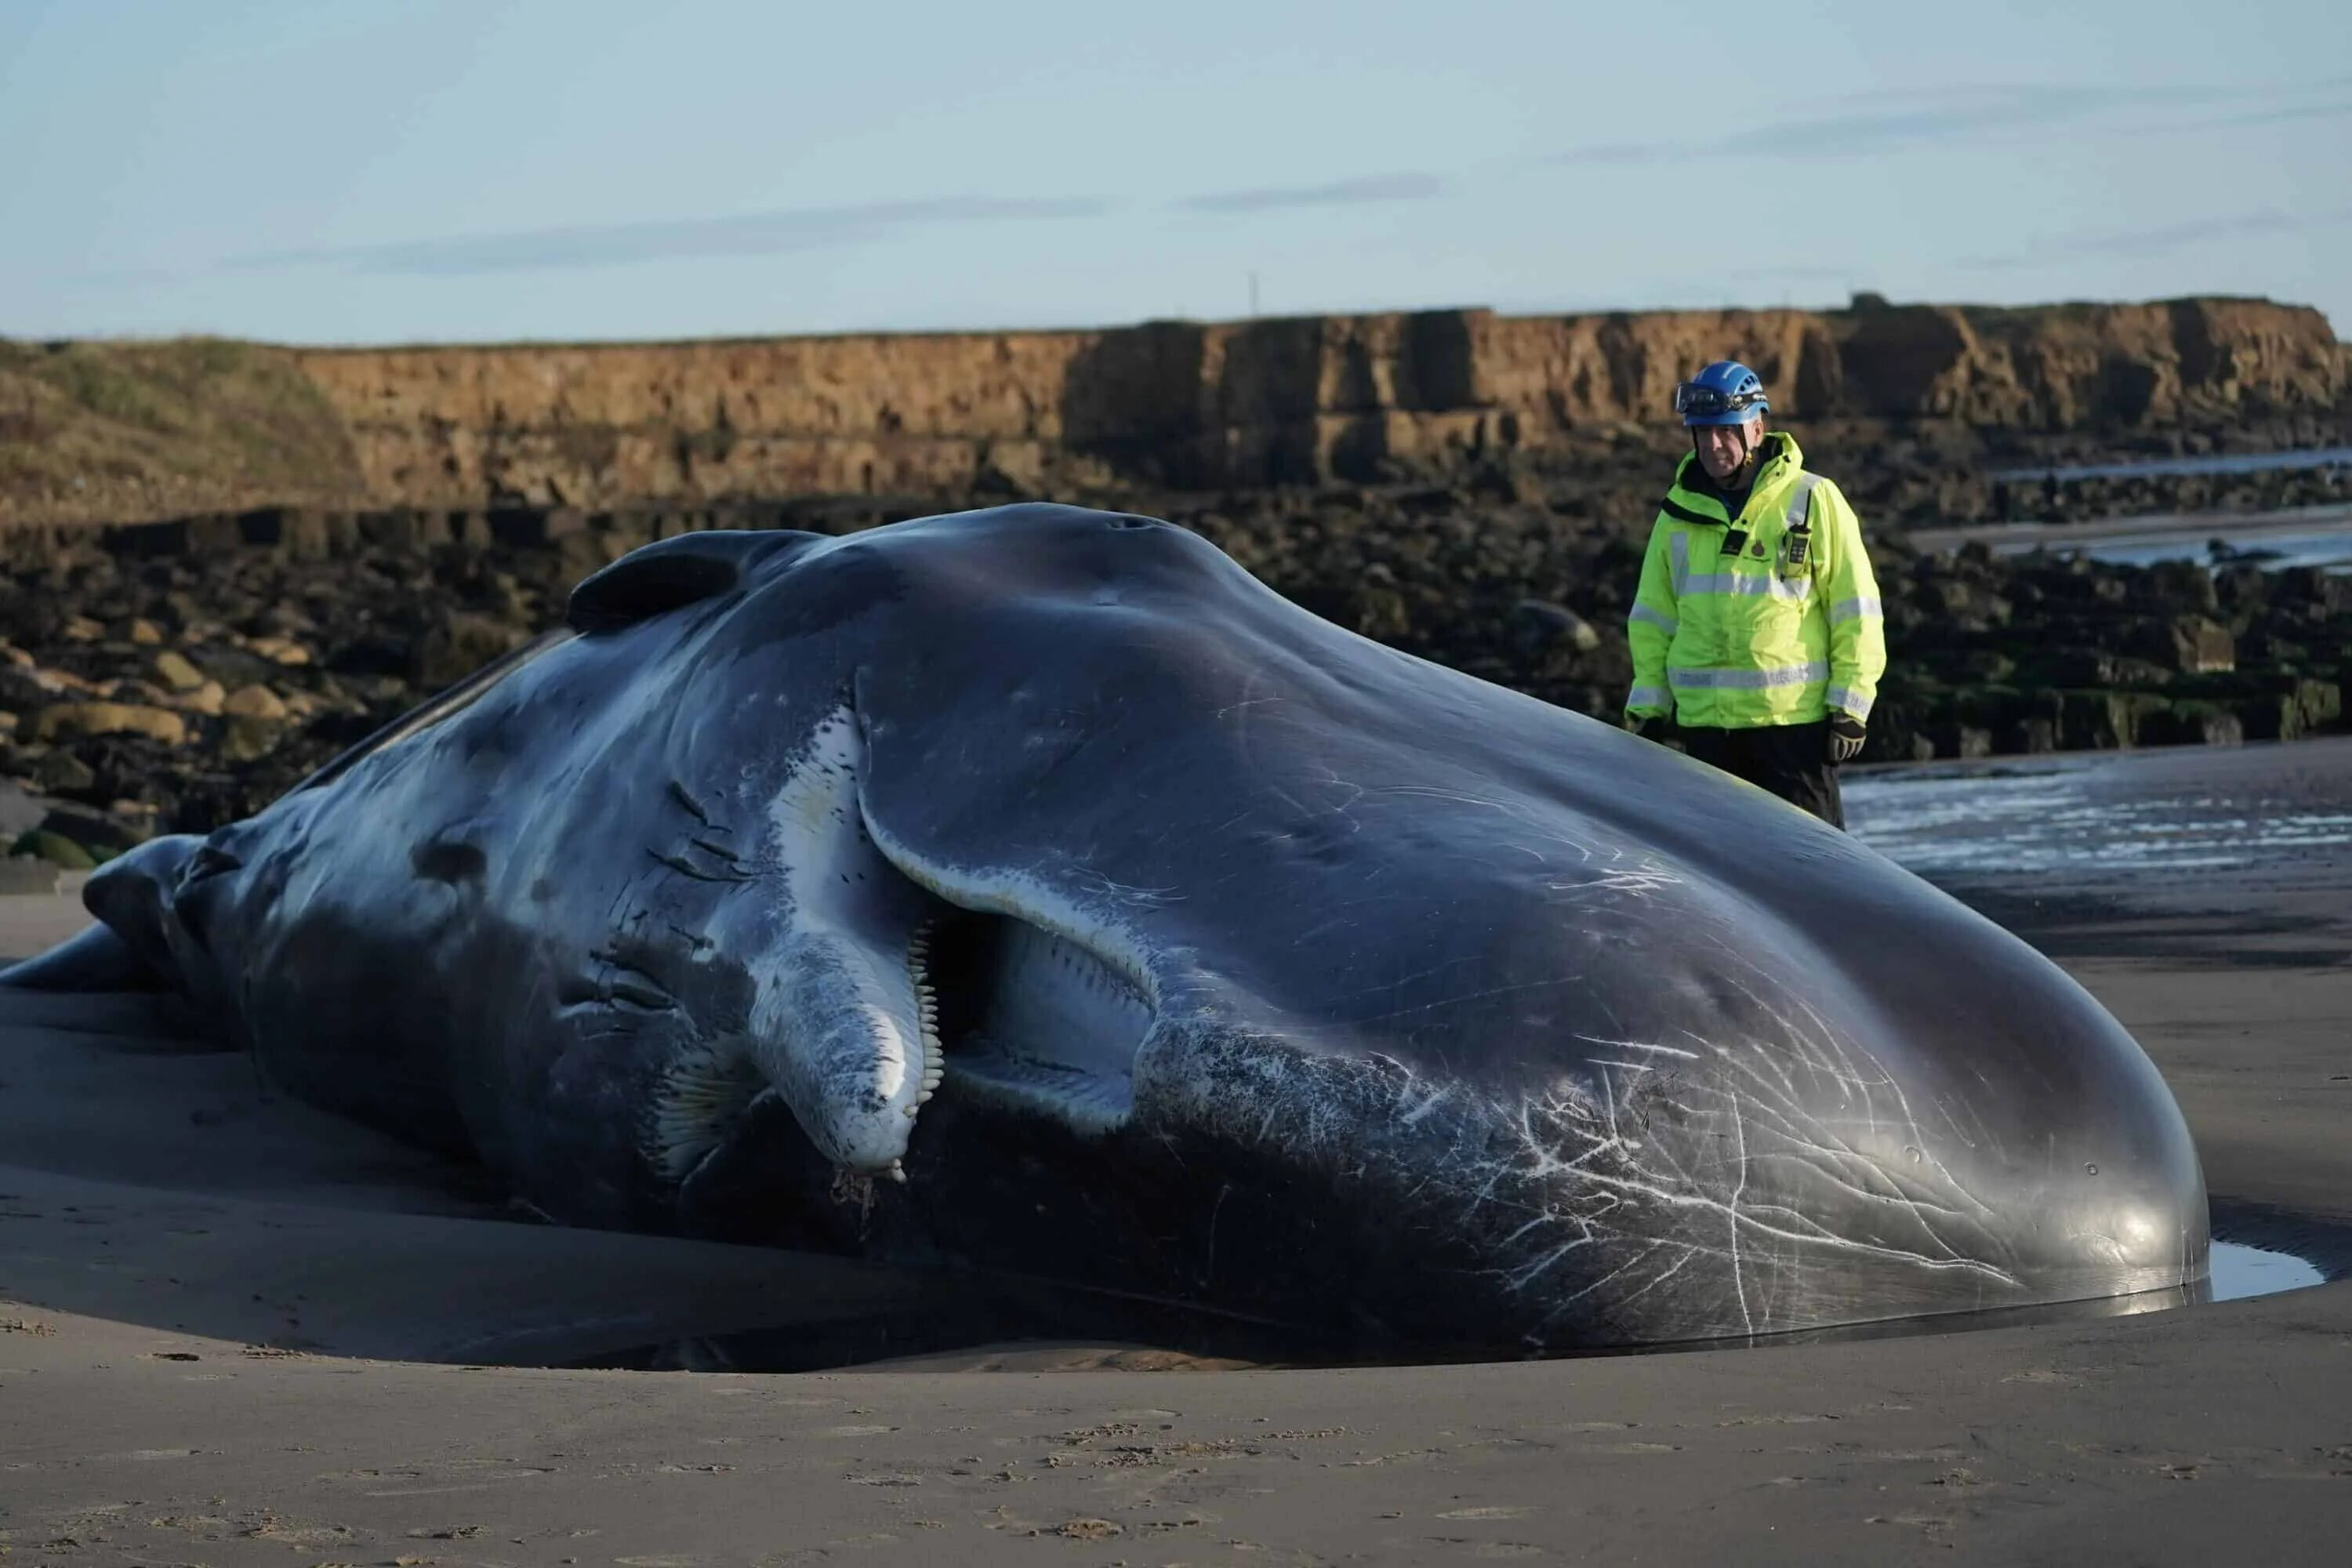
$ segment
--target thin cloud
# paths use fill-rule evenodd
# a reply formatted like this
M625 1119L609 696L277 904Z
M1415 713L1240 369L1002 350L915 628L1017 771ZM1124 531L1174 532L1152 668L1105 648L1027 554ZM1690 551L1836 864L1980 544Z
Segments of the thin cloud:
M2302 83L2246 86L2181 82L2133 85L2095 85L2082 83L1954 82L1926 89L1876 89L1830 96L1816 101L1852 110L1878 111L1891 106L1911 110L1975 109L1994 116L2011 111L2040 115L2060 110L2102 112L2136 107L2254 101L2305 91L2333 91L2342 85L2329 79Z
M1195 212L1245 213L1427 199L1442 194L1445 184L1436 176L1423 174L1397 174L1365 177L1306 186L1265 187L1213 193L1188 198L1175 204L1180 209Z
M589 268L669 259L753 256L866 242L936 226L1085 219L1107 215L1116 204L1099 197L1041 198L951 197L791 209L719 218L568 226L431 240L286 250L234 258L223 265L228 270L254 270L310 266L338 266L367 273L422 276L458 276L508 271Z
M1985 132L2000 132L2081 120L2110 107L2060 91L2027 89L1929 107L1864 110L1809 119L1787 121L1767 127L1758 134L1756 151L1769 155L1796 158L1850 156L1876 153L1894 146L1949 140Z
M2352 114L2352 100L2297 105L2179 122L2160 129L2176 132L2215 130L2307 120L2341 118Z
M2113 88L2032 84L1974 86L1922 92L1869 91L1831 100L1844 107L1832 113L1783 118L1704 138L1636 142L1610 142L1569 149L1542 160L1552 164L1579 165L1685 162L1738 156L1815 160L1869 155L1904 147L1940 144L2072 124L2108 122L2106 128L2137 132L2213 128L2343 113L2352 105L2336 103L2280 105L2278 100L2309 92L2340 90L2341 82L2331 80L2245 88L2198 84ZM2159 110L2153 120L2134 111ZM2235 105L2240 112L2216 114Z
M2265 236L2284 236L2352 224L2352 207L2315 213L2295 213L2274 210L2200 219L2154 227L2095 234L2055 237L2038 242L2017 253L1963 259L1958 265L1976 270L2017 270L2084 257L2117 256L2136 258L2164 255L2197 245Z

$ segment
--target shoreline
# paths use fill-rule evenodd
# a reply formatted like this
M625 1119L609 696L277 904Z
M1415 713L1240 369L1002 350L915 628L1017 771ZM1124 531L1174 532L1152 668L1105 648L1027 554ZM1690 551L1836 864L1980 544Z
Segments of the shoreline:
M1922 551L1948 552L1974 542L1988 545L1997 555L2021 552L2040 545L2089 544L2125 540L2207 536L2227 538L2233 543L2261 542L2263 536L2352 528L2352 505L2326 504L2252 511L2228 510L2110 517L2073 521L2029 521L1916 529L1898 536Z

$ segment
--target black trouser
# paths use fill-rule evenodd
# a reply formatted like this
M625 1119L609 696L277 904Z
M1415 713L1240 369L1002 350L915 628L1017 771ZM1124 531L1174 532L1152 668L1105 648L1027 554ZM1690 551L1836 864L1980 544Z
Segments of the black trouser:
M1828 721L1749 728L1682 727L1678 730L1690 756L1770 792L1840 828L1845 827L1837 773L1828 756Z

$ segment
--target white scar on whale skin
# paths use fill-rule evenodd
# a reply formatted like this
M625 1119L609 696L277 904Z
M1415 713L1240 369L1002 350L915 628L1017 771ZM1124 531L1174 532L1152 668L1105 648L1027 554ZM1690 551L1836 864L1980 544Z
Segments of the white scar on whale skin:
M855 717L844 707L817 725L770 811L773 863L784 879L788 912L777 948L751 969L756 986L747 1042L751 1056L819 1150L836 1163L860 1173L895 1172L905 1152L918 1110L939 1082L942 1061L929 1000L918 982L922 904L868 840L857 801L866 751Z
M1938 1160L1897 1157L1927 1142L1897 1087L1870 1052L1806 1016L1784 1037L1772 1030L1727 1045L1686 1036L1681 1042L1594 1037L1615 1059L1591 1062L1592 1073L1518 1096L1491 1097L1430 1077L1383 1053L1363 1065L1264 1050L1163 1087L1191 1121L1218 1126L1243 1146L1278 1147L1302 1162L1388 1188L1412 1209L1445 1216L1435 1223L1493 1234L1496 1263L1478 1272L1510 1295L1540 1294L1543 1324L1570 1321L1588 1300L1607 1311L1671 1294L1692 1304L1664 1309L1712 1333L1717 1302L1739 1332L1764 1333L1855 1317L1853 1303L1822 1292L1822 1276L1842 1262L1971 1280L1990 1304L2026 1286L1985 1224L1993 1215ZM1806 1113L1811 1091L1829 1084L1852 1096L1825 1119ZM1869 1207L1873 1223L1861 1234L1835 1225L1836 1215L1858 1202Z

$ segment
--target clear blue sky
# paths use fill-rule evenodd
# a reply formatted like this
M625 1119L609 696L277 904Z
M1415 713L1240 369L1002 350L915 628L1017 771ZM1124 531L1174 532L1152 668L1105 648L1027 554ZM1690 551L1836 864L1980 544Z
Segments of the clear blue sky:
M1265 313L1486 303L1509 311L1843 301L1856 288L1901 299L2004 302L2241 292L2319 305L2352 336L2352 5L2340 0L1595 5L1465 0L1286 5L1277 0L759 4L750 0L0 0L0 336L215 332L305 342L608 338L1097 323L1247 313L1253 272Z

